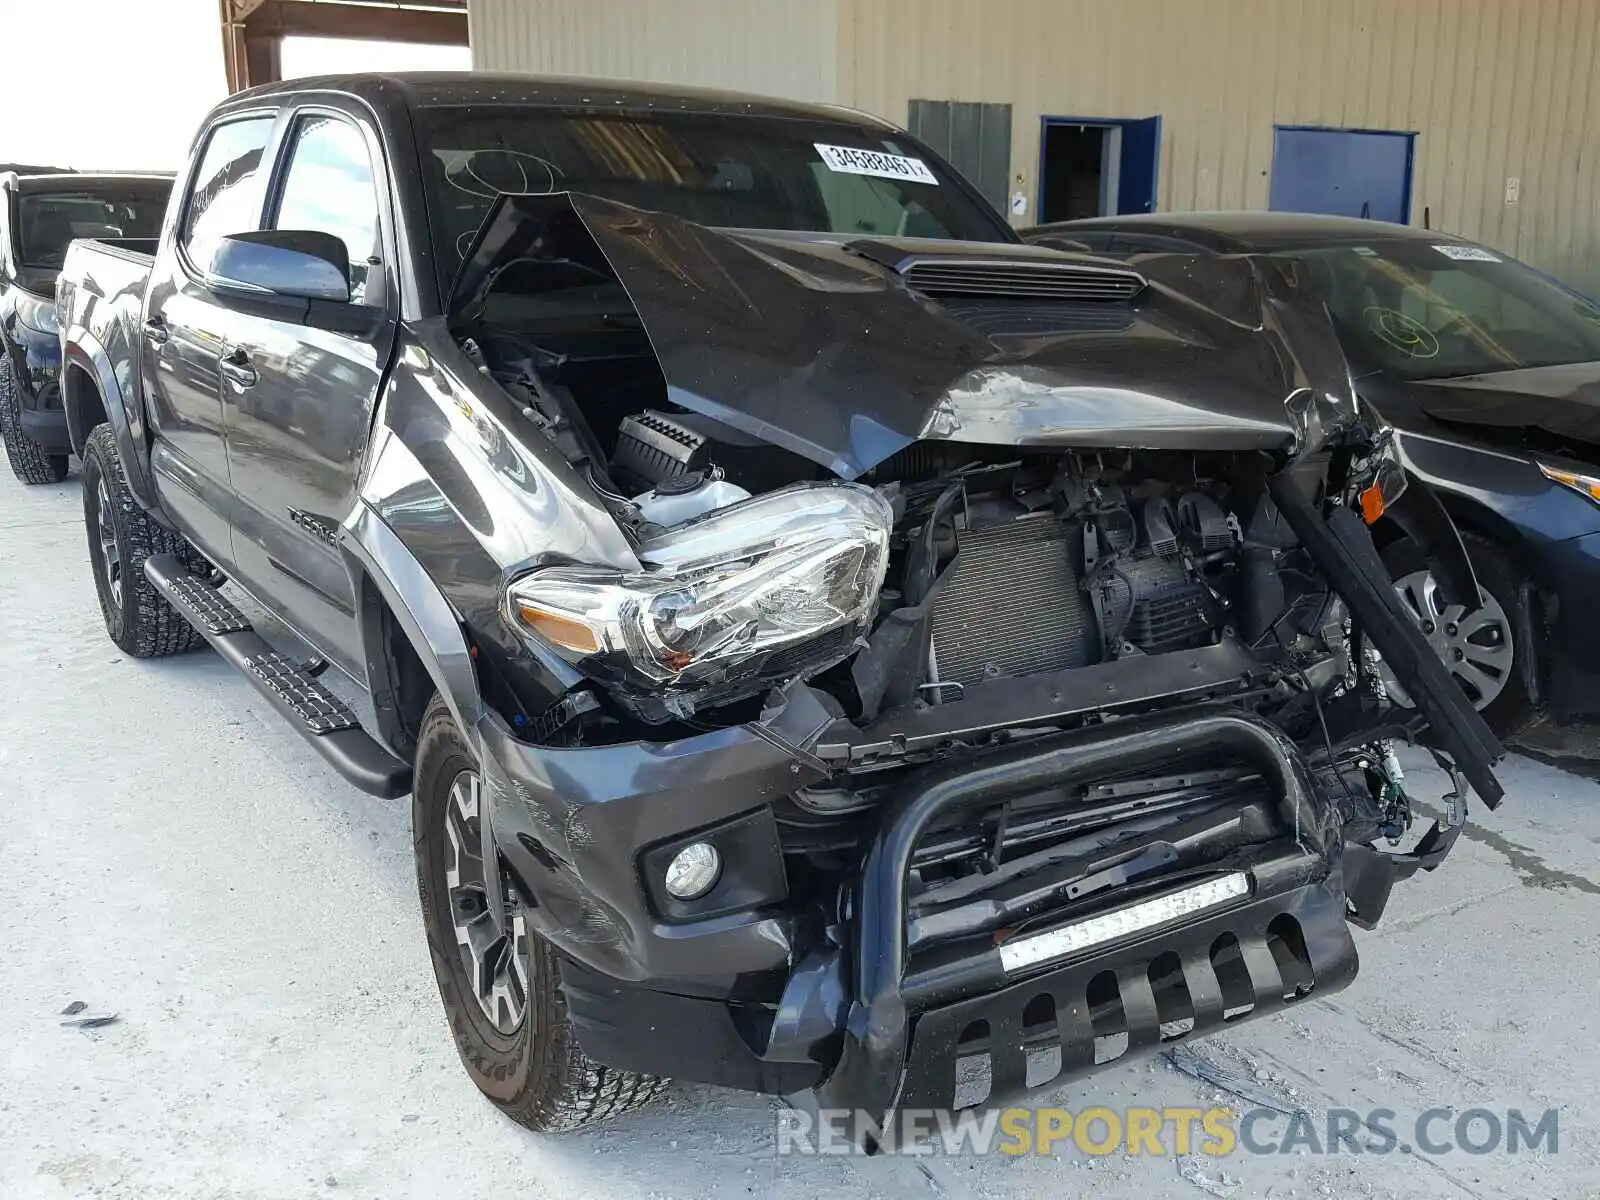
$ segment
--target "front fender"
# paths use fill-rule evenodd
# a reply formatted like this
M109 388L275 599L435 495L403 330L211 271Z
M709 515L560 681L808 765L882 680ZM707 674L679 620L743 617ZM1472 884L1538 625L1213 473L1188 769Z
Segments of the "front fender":
M470 649L456 613L427 572L392 529L363 500L341 526L338 539L359 602L374 588L401 628L451 712L459 730L474 738L484 706ZM392 750L405 754L387 678L374 678L373 663L381 662L384 651L375 621L368 620L368 605L363 602L360 606L369 676L368 687L379 714L380 731Z

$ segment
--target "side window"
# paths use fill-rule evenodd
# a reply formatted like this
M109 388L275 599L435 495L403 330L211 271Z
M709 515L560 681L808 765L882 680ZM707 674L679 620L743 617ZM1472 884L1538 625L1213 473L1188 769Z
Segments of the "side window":
M258 170L276 118L264 116L226 122L214 128L208 136L186 206L178 240L190 261L202 270L209 265L217 239L258 229L263 182Z
M288 163L272 227L281 230L312 230L331 234L343 240L349 255L351 298L356 303L383 304L381 281L381 229L374 173L365 138L353 123L336 117L315 114L301 117L294 126L288 151Z

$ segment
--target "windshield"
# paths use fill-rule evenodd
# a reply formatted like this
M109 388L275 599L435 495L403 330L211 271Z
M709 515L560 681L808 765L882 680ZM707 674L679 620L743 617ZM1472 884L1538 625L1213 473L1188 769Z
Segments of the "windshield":
M17 252L20 265L31 268L60 269L69 243L76 238L158 238L171 184L153 181L128 181L111 184L88 185L49 192L23 192L18 198Z
M1429 243L1418 239L1394 239L1296 250L1283 255L1305 261L1338 326L1352 362L1412 380L1455 377L1600 359L1600 308L1521 263L1479 246Z
M453 273L498 192L573 192L590 194L720 227L996 241L1012 240L1003 221L980 199L956 182L950 169L908 138L850 123L750 117L568 113L536 108L480 109L435 106L419 112L420 136L429 161L430 208L447 275Z

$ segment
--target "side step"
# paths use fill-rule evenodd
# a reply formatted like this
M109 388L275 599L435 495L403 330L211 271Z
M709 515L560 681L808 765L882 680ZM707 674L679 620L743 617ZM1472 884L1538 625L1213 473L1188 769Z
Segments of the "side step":
M171 605L195 627L227 662L239 669L265 698L346 780L364 792L388 799L403 796L412 789L412 769L367 734L347 705L255 633L249 619L216 588L189 573L173 555L163 553L146 559L145 574Z

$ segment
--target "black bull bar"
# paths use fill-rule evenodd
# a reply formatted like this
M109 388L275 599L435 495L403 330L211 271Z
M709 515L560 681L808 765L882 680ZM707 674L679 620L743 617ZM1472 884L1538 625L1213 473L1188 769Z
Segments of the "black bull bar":
M1089 996L1090 982L1113 971L1120 990L1120 1014L1129 1053L1161 1044L1164 1020L1147 972L1156 958L1177 954L1196 1034L1277 1009L1307 987L1290 980L1269 946L1269 926L1291 917L1305 956L1305 978L1322 994L1343 988L1356 974L1356 952L1346 926L1339 821L1331 803L1313 790L1296 750L1273 725L1236 710L1210 707L1123 720L1033 740L994 752L982 760L928 768L902 785L871 843L854 903L854 942L847 957L835 946L811 956L791 977L764 1057L769 1061L836 1060L824 1081L790 1101L804 1108L854 1109L877 1117L897 1108L954 1106L956 1060L962 1031L986 1021L991 1102L1026 1089L1025 1018L1042 994L1052 997L1061 1064L1057 1082L1094 1071L1097 1022ZM999 942L924 970L909 970L907 877L918 841L937 819L964 808L994 804L1044 788L1097 781L1121 771L1223 759L1241 761L1261 776L1275 797L1286 834L1244 863L1249 892L1221 907L1010 974L1002 961ZM1238 955L1226 981L1215 971L1209 949L1227 934L1238 940Z

